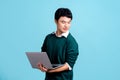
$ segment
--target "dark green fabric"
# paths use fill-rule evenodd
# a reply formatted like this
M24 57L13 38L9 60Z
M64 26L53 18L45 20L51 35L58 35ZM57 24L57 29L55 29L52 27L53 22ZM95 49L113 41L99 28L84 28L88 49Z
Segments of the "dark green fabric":
M46 73L46 77L45 80L72 80L73 78L73 67L77 58L79 52L78 49L78 45L76 41L70 33L69 34L66 39L63 35L63 37L58 37L54 34L51 34L47 35L45 39L43 44L42 49L43 52L47 52L48 56L49 57L52 64L64 64L66 62L69 64L72 69L72 70L65 71L57 73Z

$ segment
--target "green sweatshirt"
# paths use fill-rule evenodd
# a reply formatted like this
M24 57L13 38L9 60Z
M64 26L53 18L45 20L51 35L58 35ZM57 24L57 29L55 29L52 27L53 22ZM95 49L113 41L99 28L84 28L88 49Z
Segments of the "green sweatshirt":
M43 44L42 49L43 52L47 52L49 58L52 64L64 64L66 62L69 64L72 69L72 70L65 71L56 73L46 73L46 75L45 80L73 80L73 67L77 58L77 57L79 53L78 49L78 45L76 41L70 33L68 34L67 38L63 36L62 37L58 37L54 34L53 33L48 35L47 35L45 39Z

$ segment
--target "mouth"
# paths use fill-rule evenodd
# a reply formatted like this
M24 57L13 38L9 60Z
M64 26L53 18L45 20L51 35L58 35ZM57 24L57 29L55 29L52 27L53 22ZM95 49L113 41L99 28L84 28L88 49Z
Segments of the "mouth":
M63 30L69 30L67 28L63 28Z

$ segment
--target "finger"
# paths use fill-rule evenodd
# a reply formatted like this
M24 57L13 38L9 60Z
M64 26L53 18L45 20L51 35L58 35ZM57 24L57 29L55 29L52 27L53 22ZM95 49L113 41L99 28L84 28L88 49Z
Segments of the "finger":
M38 69L42 70L42 66L43 68L42 64L37 64Z
M41 69L45 72L47 72L48 69L44 67Z
M44 67L43 64L38 63L37 65L38 69L39 69L43 72L46 72L47 70L48 69Z
M37 66L40 67L41 65L41 63L37 63Z

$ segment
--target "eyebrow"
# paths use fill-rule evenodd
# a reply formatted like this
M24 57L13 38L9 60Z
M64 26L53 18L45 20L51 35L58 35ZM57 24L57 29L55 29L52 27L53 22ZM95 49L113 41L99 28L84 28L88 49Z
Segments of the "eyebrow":
M59 20L62 22L68 22L68 23L72 21L70 20L71 21Z

